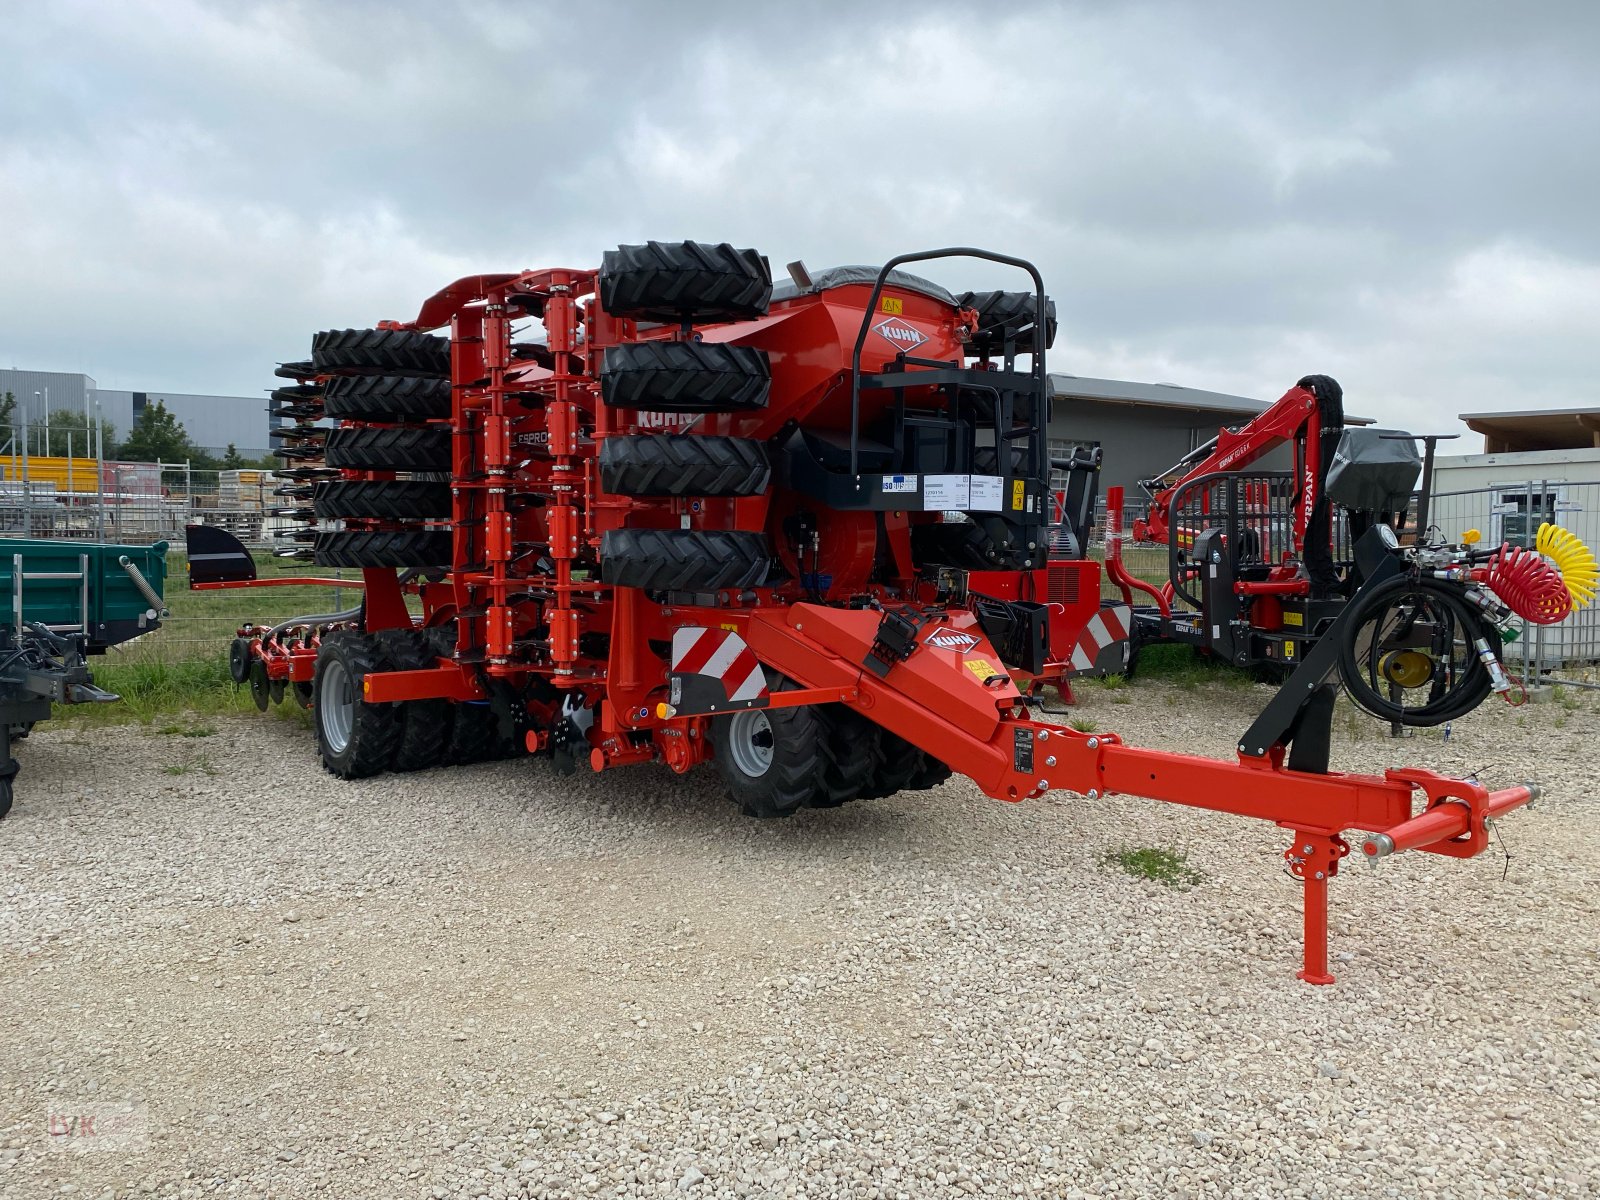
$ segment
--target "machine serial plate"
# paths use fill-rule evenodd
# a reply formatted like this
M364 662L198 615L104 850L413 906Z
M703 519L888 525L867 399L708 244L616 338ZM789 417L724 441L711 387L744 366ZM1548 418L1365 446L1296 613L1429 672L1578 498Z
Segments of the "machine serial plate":
M1017 728L1014 732L1014 768L1017 772L1029 774L1033 773L1034 749L1033 730L1025 728Z

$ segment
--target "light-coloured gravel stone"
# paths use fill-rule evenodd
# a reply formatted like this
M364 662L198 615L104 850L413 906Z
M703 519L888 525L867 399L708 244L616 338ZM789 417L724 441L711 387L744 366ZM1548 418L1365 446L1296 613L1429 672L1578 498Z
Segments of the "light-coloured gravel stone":
M1392 742L1374 721L1338 714L1334 767L1377 771L1402 763L1547 785L1546 799L1500 823L1505 848L1467 862L1408 852L1371 869L1350 859L1333 884L1334 988L1298 984L1299 887L1281 872L1287 834L1267 824L1123 796L999 805L964 783L770 823L740 818L708 770L683 779L655 766L561 779L535 760L341 783L319 770L309 736L291 720L226 719L209 739L42 727L23 745L16 811L0 825L0 1004L0 1200L60 1194L378 1198L779 1197L1580 1197L1600 1190L1600 805L1595 798L1597 711L1493 706L1440 731ZM1142 745L1225 756L1271 691L1142 683L1118 691L1086 686L1077 715ZM127 1152L67 1153L46 1143L47 1115L125 1100L141 1106L148 1140ZM1177 893L1103 865L1122 846L1177 847L1203 878ZM164 772L175 759L201 754L214 774Z

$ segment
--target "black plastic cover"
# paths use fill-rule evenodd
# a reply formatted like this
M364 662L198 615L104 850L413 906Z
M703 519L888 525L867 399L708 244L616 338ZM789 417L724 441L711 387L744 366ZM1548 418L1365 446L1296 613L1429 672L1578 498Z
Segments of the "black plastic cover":
M1326 482L1326 494L1332 502L1350 509L1374 512L1398 512L1404 510L1415 487L1421 468L1419 452L1414 441L1392 439L1396 431L1371 428L1347 428L1341 435Z

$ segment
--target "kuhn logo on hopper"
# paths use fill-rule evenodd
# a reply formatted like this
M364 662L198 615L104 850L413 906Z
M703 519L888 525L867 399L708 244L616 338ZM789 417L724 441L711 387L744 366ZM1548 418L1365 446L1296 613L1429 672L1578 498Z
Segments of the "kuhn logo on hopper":
M905 322L896 318L887 318L874 325L874 330L902 351L914 350L929 339L918 330Z
M963 653L978 645L978 637L947 628L936 629L927 639L927 644L940 648Z

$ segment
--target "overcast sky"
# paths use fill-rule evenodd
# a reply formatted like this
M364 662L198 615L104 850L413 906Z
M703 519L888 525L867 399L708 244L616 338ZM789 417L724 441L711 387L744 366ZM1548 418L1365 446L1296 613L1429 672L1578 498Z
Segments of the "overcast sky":
M1308 371L1339 377L1351 410L1419 430L1455 428L1459 411L1593 405L1600 310L1600 4L1189 4L539 3L0 2L0 365L90 372L103 387L251 394L270 386L273 363L305 355L311 331L412 316L424 296L471 271L596 264L605 248L647 238L729 240L817 267L949 244L976 244L1036 260L1062 313L1052 370L1213 388L1271 400ZM952 289L1011 284L979 263L929 271Z

